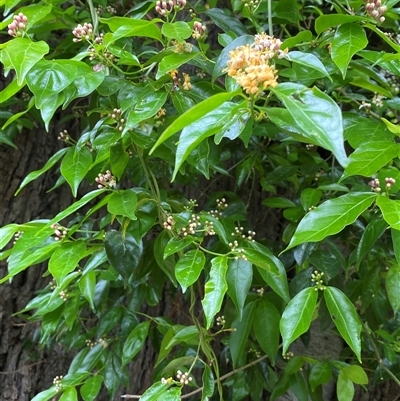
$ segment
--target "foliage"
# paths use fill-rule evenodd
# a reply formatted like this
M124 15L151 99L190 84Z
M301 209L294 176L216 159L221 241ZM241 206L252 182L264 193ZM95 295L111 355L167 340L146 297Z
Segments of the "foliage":
M21 184L20 190L48 171L57 167L60 177L54 187L69 185L76 201L52 219L5 225L0 232L1 256L8 259L8 275L1 279L3 283L33 265L46 262L52 280L22 311L29 320L41 322L41 346L57 343L78 351L67 373L33 399L44 401L59 393L62 400L94 400L104 384L112 399L121 385L129 387L129 366L147 343L159 353L153 372L154 382L140 400L179 400L188 385L202 399L261 400L267 392L272 400L291 389L299 400L322 400L322 386L335 377L339 401L353 400L354 386L400 378L400 260L399 83L400 77L399 10L393 0L380 7L377 1L263 1L193 4L180 0L167 3L141 1L131 7L123 2L90 1L83 3L50 0L27 5L17 0L5 0L3 27L12 37L0 45L0 59L12 80L0 94L3 106L0 142L13 147L15 134L43 123L47 131L62 108L65 127L58 138L66 144L40 170L31 172ZM336 330L346 343L339 359L329 356L291 356L291 344L309 330L312 321L318 321L322 330ZM175 301L187 319L153 315L148 307ZM99 188L86 191L88 184ZM13 246L5 247L15 237Z

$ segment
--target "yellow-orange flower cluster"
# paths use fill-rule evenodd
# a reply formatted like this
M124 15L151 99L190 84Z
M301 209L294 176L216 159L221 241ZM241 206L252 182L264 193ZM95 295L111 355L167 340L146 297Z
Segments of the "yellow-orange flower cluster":
M240 86L244 89L247 94L253 95L269 87L277 87L277 72L274 66L269 64L269 60L274 57L283 58L287 52L287 49L283 51L280 48L281 44L280 40L274 38L263 33L255 36L254 44L241 46L230 52L230 57L227 63L227 72L229 76L234 77Z

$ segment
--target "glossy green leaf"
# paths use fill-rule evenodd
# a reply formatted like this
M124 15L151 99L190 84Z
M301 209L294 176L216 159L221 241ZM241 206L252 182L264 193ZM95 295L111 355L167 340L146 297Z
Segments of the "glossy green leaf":
M202 300L202 304L206 320L206 326L207 330L211 327L214 317L220 311L225 294L228 288L226 280L226 275L228 267L228 261L227 256L219 256L211 259L211 269L209 274L209 278L205 285L205 290L204 299Z
M78 401L78 396L75 387L67 387L59 399L59 401Z
M131 235L127 233L125 235L118 231L110 231L106 233L105 240L105 247L108 259L114 268L124 279L128 279L132 275L139 264L143 253L143 246L142 241L138 241Z
M337 393L338 401L353 401L353 399L355 391L353 382L341 371L340 371L336 387Z
M118 180L120 180L130 159L128 152L126 152L124 148L120 142L119 142L110 148L110 158L111 170Z
M356 175L361 175L365 177L370 177L383 167L393 160L397 155L399 151L399 145L394 143L391 141L375 141L364 143L353 152L349 157L349 163L344 172L341 180L349 176Z
M43 56L49 52L49 46L44 41L34 42L25 38L15 38L7 42L6 46L0 49L0 58L6 70L15 69L17 76L17 84L21 86L23 83L26 76L33 66L39 62L43 57Z
M391 132L397 135L398 136L400 136L400 126L392 123L386 119L385 118L381 118L381 119L385 124L389 130Z
M238 315L240 321L242 318L244 305L250 288L252 283L253 275L253 270L252 263L241 258L236 259L230 259L228 263L228 268L226 276L226 280L228 285L227 291L229 296L232 300L235 305Z
M109 201L107 204L107 209L111 214L125 216L132 220L136 220L137 218L135 213L137 205L137 196L135 192L131 190L121 190L123 191L114 192L111 196Z
M40 109L45 106L51 96L60 94L61 92L75 80L78 75L78 70L73 62L69 63L68 60L59 60L43 61L45 60L39 62L30 70L26 76L26 81L29 88L35 96L35 104L38 109Z
M162 396L162 400L165 401L180 401L181 399L181 395L182 387L171 387L173 388L169 388Z
M391 236L393 245L393 249L396 260L399 265L400 265L400 234L399 230L391 229Z
M245 306L242 319L239 322L239 319L235 319L232 323L231 327L237 330L232 331L229 340L230 355L231 353L233 367L236 368L240 362L240 358L243 356L250 331L253 324L254 313L255 307L255 303L251 302Z
M310 89L300 84L288 83L283 83L271 91L282 101L294 120L302 135L309 138L320 146L332 152L342 166L345 167L348 163L343 141L343 132L341 111L338 105L327 95L316 87Z
M160 382L155 382L151 387L147 389L143 395L141 396L140 401L157 401L162 398L162 397L168 389L168 385L165 384Z
M365 21L365 17L353 15L343 14L328 14L326 15L322 15L317 18L315 22L315 29L318 35L324 31L330 28L345 24L349 24L353 22Z
M148 333L150 325L150 321L144 321L134 328L129 335L124 344L122 354L122 367L126 366L142 349L147 338Z
M292 37L287 38L286 37L281 46L281 49L291 48L304 42L309 42L311 41L313 36L311 31L307 30L302 30L304 31L301 31L296 35Z
M361 366L357 365L349 365L351 366L346 366L341 370L352 382L356 384L363 385L368 384L368 376L365 371Z
M400 230L400 200L394 200L390 199L382 195L377 197L376 202L377 206L380 208L384 218L391 228L398 230Z
M171 238L171 239L166 246L164 252L164 259L182 250L194 242L195 242L196 238L192 236L189 235L183 238L175 237Z
M181 115L172 123L168 127L161 135L149 153L150 154L161 144L176 133L218 107L225 102L229 100L240 92L230 92L226 93L224 92L212 96L199 103Z
M161 62L159 63L158 70L156 76L157 80L171 71L177 69L182 65L189 62L200 54L196 52L192 52L190 53L174 53L166 56L162 58Z
M367 46L368 42L365 31L361 25L351 22L339 26L336 31L332 42L331 53L332 59L341 71L343 78L345 78L349 63L352 57L359 51L363 49Z
M34 397L33 397L31 401L47 401L51 399L55 396L57 395L57 391L54 385L52 387L39 393Z
M74 197L77 197L77 192L79 185L88 172L92 164L92 154L87 147L83 147L80 151L76 151L74 147L68 149L61 163L61 173L66 180L70 186Z
M209 16L214 23L225 32L233 31L237 35L246 35L247 31L246 27L241 23L239 19L232 17L228 16L222 9L218 8L213 8L205 11L204 13Z
M331 76L321 61L317 57L312 54L298 51L292 51L288 53L289 60L295 63L306 67L319 72L328 78L332 82Z
M275 305L263 298L256 303L253 327L256 338L261 348L268 356L273 366L275 365L275 361L278 353L280 336L279 329L279 322L281 317Z
M0 104L4 103L5 102L9 99L11 98L18 92L26 85L25 81L24 81L20 84L17 83L17 77L14 77L14 78L4 89L0 91ZM3 130L4 128L4 124L2 128ZM0 52L0 56L1 58L1 54Z
M286 208L295 207L296 205L290 200L286 198L278 197L272 197L264 200L263 200L262 204L268 207L275 208Z
M48 268L53 277L60 283L67 275L69 273L76 269L80 260L84 257L86 250L86 244L82 241L76 241L72 242L67 242L61 245L52 255L50 259Z
M275 257L269 249L262 245L257 243L251 243L251 248L243 248L244 254L249 262L260 268L259 271L265 281L285 302L289 302L290 299L288 285L285 268L277 257Z
M309 379L312 391L315 391L316 387L329 382L332 376L332 369L329 364L330 363L326 362L322 361L313 366L310 372Z
M373 193L353 192L355 193L349 193L327 201L311 211L302 219L286 250L290 249L305 242L316 242L321 241L328 236L339 233L346 226L353 223L358 217L362 213L373 203L377 195Z
M215 81L219 76L223 75L224 71L227 66L228 61L230 52L239 47L244 46L248 44L252 44L254 41L254 36L250 35L244 35L237 38L230 43L222 50L217 59L214 68L212 75L212 81Z
M88 378L80 389L80 394L84 401L94 401L98 395L100 391L103 380L103 376L98 375Z
M283 341L283 345L282 354L286 353L290 344L309 329L314 313L318 296L318 290L314 287L310 287L302 290L288 303L282 315L280 322L280 330Z
M46 172L58 162L64 155L68 150L68 148L63 148L58 151L52 156L51 156L42 168L38 170L36 170L28 174L24 179L20 185L19 189L16 191L15 195L17 195L21 190L24 187L32 181L36 180L39 177Z
M202 377L203 388L202 391L202 396L201 401L205 401L209 399L207 398L213 396L215 384L214 383L214 377L211 368L207 365L204 366L204 371Z
M176 263L175 270L175 275L177 280L182 288L182 292L185 292L189 286L196 282L200 275L204 267L206 261L205 256L203 252L197 249L186 252Z
M176 152L176 160L172 180L174 180L180 168L191 152L195 150L198 145L208 137L212 136L222 129L225 124L229 123L237 112L240 106L232 102L226 102L214 110L208 113L203 117L183 128L182 132L180 136Z
M386 279L386 289L389 301L392 307L393 311L395 315L400 309L400 265L391 266L387 272Z
M162 27L161 32L165 37L172 39L176 39L179 41L177 42L182 42L190 37L192 33L192 29L190 27L186 22L182 21L176 21L178 22L168 23L164 23Z
M94 309L94 300L96 281L96 273L92 271L91 271L84 275L83 275L79 281L79 288L82 294L86 299L89 303L90 306L93 311Z
M361 339L360 335L362 326L356 310L353 304L342 291L334 287L328 287L323 291L326 304L331 315L334 323L340 334L356 355L361 364Z
M0 250L4 248L18 230L20 226L16 224L9 224L5 226L0 228Z
M319 189L311 188L307 188L302 191L302 192L300 196L300 201L302 205L304 210L307 211L312 207L317 205L319 202L322 196L322 191Z
M190 326L186 326L177 332L165 346L166 350L171 348L175 345L192 341L195 338L197 343L199 336L199 331L197 327L193 325Z
M384 233L387 227L387 223L382 219L377 219L371 221L367 226L364 231L358 244L356 254L357 266L359 266L362 259L365 256L370 252L377 239Z

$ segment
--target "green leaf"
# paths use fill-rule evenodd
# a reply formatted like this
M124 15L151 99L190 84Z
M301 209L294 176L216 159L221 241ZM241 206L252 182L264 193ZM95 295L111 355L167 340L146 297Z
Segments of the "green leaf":
M210 397L213 395L214 391L215 384L214 383L214 377L211 368L207 365L204 366L204 371L202 377L203 388L202 391L202 396L201 401L205 401Z
M167 244L164 250L164 259L182 250L194 242L195 242L196 238L192 236L189 235L183 238L179 238L173 237Z
M53 277L56 279L58 284L71 272L76 268L79 262L85 255L86 250L86 246L83 241L77 240L79 241L69 242L63 243L52 255L50 259L48 268Z
M120 141L110 148L110 158L111 170L118 180L120 180L124 172L129 160L129 154L125 150Z
M261 298L256 304L253 326L255 336L261 348L268 356L273 366L275 365L275 361L278 353L280 336L279 329L279 322L281 317L275 306L264 298Z
M391 132L397 135L398 136L400 136L400 126L392 123L386 119L385 118L381 118L381 119L385 124L389 130Z
M286 198L278 197L272 197L266 199L262 201L262 204L268 207L273 208L287 208L296 207L296 205L290 200Z
M339 233L346 226L353 223L358 217L362 213L373 203L377 195L373 193L353 192L327 201L311 211L302 219L286 250L290 249L305 242L316 242L321 241L328 236Z
M173 70L178 69L182 65L197 57L201 53L195 52L189 53L176 53L168 55L162 58L161 62L159 63L158 70L156 76L156 80L160 79L164 75Z
M77 401L78 399L77 392L75 388L76 387L69 387L65 389L63 393L59 399L59 401Z
M171 349L174 345L189 342L196 338L196 342L198 342L199 334L198 328L196 326L192 325L190 326L186 326L177 332L165 346L166 349Z
M134 328L129 335L124 344L122 354L122 363L121 367L125 366L136 356L143 347L147 337L150 325L150 321L144 321Z
M18 231L20 226L16 224L9 224L5 226L0 228L0 250L4 248L14 235L16 231Z
M101 385L103 381L103 377L99 375L98 375L88 378L80 389L80 393L84 401L94 401L96 398L101 388Z
M140 401L156 401L161 400L164 394L168 389L168 385L164 384L160 382L155 382L151 387L147 389L143 395L141 396Z
M111 196L109 201L107 205L107 209L111 214L124 216L129 218L131 220L136 220L137 218L135 214L137 205L137 197L136 193L132 190L121 190L123 191L114 192Z
M79 282L79 288L82 294L86 299L89 303L92 310L94 310L94 298L95 294L96 278L96 273L92 271L91 271L84 275L83 274Z
M15 195L17 195L21 190L25 186L32 181L36 180L39 177L46 172L57 163L60 159L68 150L68 148L63 148L58 151L52 156L50 158L42 168L38 170L36 170L28 174L24 179L20 185L19 189L16 191Z
M231 334L229 340L229 346L233 365L234 369L239 365L240 359L243 355L247 342L248 338L253 322L254 311L255 303L251 302L244 307L243 315L242 320L236 319L233 321L231 327L235 329Z
M302 290L288 303L282 315L280 322L280 330L283 341L283 345L282 354L286 353L290 344L309 329L314 313L318 297L318 291L316 287L310 287Z
M352 15L340 14L331 14L327 15L322 15L317 18L315 22L315 29L318 35L322 32L330 28L335 27L339 25L346 24L358 21L365 21L365 17Z
M304 210L307 211L312 207L317 205L319 202L322 196L322 191L319 189L311 188L307 188L302 191L300 198L300 201L302 205Z
M394 200L390 199L383 195L377 197L376 202L377 206L380 208L384 218L391 228L398 230L400 230L400 200Z
M336 31L332 42L331 51L331 56L333 61L342 73L343 78L345 78L349 63L354 54L363 49L367 46L368 42L365 31L361 25L351 22L339 26Z
M352 365L350 366L346 366L341 370L352 382L356 384L363 385L368 384L368 377L365 371L361 366L356 365Z
M88 172L92 164L92 154L87 147L83 147L81 150L77 151L75 147L68 148L68 150L63 159L61 163L61 174L66 180L70 186L74 197L77 197L77 192L79 185Z
M161 32L164 36L170 39L176 39L181 43L186 39L190 37L192 33L192 29L190 27L187 23L182 21L177 21L179 22L169 23L164 23L162 27Z
M183 163L194 149L195 150L198 145L207 138L222 130L224 125L230 122L241 106L235 103L229 102L225 102L220 106L199 119L183 128L182 132L180 136L176 152L176 157L175 166L172 178L172 182L174 180Z
M41 392L34 397L31 401L47 401L57 395L57 391L53 385L52 387L48 389Z
M281 46L281 49L291 48L295 46L304 42L311 42L313 36L310 30L304 30L302 31L301 31L296 35L292 37L286 38L283 42Z
M348 162L344 147L343 138L342 115L339 106L327 95L316 87L310 89L300 84L288 83L282 83L272 90L275 95L282 101L296 123L300 133L309 139L314 143L332 152L343 167L346 167Z
M389 301L395 316L400 309L400 265L394 265L389 268L386 275L386 289Z
M338 378L337 384L336 389L337 387L337 393L338 401L352 401L353 399L355 390L354 389L354 385L352 381L341 371L340 372Z
M202 303L203 308L206 319L206 328L207 330L211 327L215 315L220 311L224 297L228 287L226 280L226 275L228 267L228 260L226 255L216 257L211 260L211 267L209 279L205 285L205 294Z
M252 282L253 276L253 270L252 263L241 258L236 259L230 259L228 263L228 268L226 276L228 287L227 291L229 296L232 300L235 305L238 315L239 320L243 319L242 318L244 305Z
M48 103L50 97L57 95L73 82L78 75L78 70L73 62L69 63L68 60L56 60L46 61L44 60L37 63L29 72L26 76L26 81L29 88L35 96L35 104L38 109L40 109Z
M342 291L334 287L327 287L324 291L324 296L328 309L340 334L354 352L361 364L361 338L360 336L362 325L356 311L355 307Z
M149 153L151 155L156 148L176 133L195 121L206 115L206 114L215 109L225 102L228 101L239 93L239 91L234 91L236 92L220 93L212 96L202 101L181 115L172 123L168 127L161 135Z
M313 366L310 372L309 379L312 391L315 391L316 387L320 385L325 384L329 382L332 376L332 370L328 362L318 362L317 364Z
M182 387L172 387L165 392L162 397L162 401L180 401L181 399L181 395Z
M17 77L17 83L20 87L22 85L26 76L33 66L39 62L43 57L43 56L49 52L49 47L45 41L34 42L25 38L15 38L7 42L6 46L0 49L0 59L4 65L5 70L15 69Z
M396 260L399 265L400 265L400 234L399 230L392 229L391 232L391 236L393 245L393 249ZM1 239L1 235L0 237ZM1 246L0 248L1 250Z
M20 84L17 83L17 77L14 77L14 78L4 89L0 91L0 104L4 103L5 102L12 97L18 92L26 85L25 81L24 81ZM3 125L2 130L6 127ZM1 54L0 52L0 56L1 58Z
M325 76L332 82L332 79L330 74L326 69L321 61L317 57L312 54L298 51L292 51L288 53L289 60L295 63L312 69L317 71L321 73Z
M364 143L353 152L349 157L349 163L344 172L341 180L349 176L358 175L369 177L375 174L380 169L393 160L397 155L399 151L399 145L394 143L391 141L374 141Z
M108 259L114 268L124 279L128 279L139 265L143 251L143 246L142 241L138 241L131 235L127 233L125 235L121 232L117 231L110 231L106 233L105 240L105 247Z
M204 253L198 249L194 249L196 250L191 250L186 253L180 258L176 264L175 269L175 275L177 280L182 288L182 292L185 292L188 287L197 281L204 267L206 259Z
M217 26L226 32L232 31L237 35L246 35L247 31L246 27L242 24L238 18L231 17L226 14L222 9L218 8L213 8L205 11L204 10L204 14L208 15Z
M244 254L249 262L260 268L259 271L265 281L285 302L289 302L290 299L288 285L285 269L280 260L276 257L273 254L269 249L262 245L257 243L250 243L251 248L243 248Z
M254 41L254 36L250 35L245 35L239 37L234 40L227 46L222 50L216 61L212 75L212 81L214 82L219 76L223 75L225 68L227 68L227 63L229 59L229 55L231 51L241 46L244 46L248 44L252 44Z

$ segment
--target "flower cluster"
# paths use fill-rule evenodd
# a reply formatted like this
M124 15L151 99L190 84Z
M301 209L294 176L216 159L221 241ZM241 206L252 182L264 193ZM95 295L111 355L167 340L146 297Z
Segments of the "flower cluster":
M185 53L191 53L193 49L193 45L192 44L185 41L181 42L174 40L172 41L173 47L172 49L174 53L180 53L178 54Z
M53 384L55 385L55 389L57 393L58 392L62 389L63 385L62 382L63 376L62 375L60 376L56 376L53 380Z
M239 244L236 240L232 243L230 243L227 245L231 248L231 252L235 252L236 254L235 259L237 260L240 258L244 260L247 260L247 258L244 254L244 249L240 248L238 248Z
M372 103L375 104L376 107L383 107L383 99L387 98L386 97L382 95L375 92L374 95L373 100L372 98Z
M198 21L196 21L193 26L192 37L197 40L199 39L205 34L206 30L206 26L204 25L202 25L202 23Z
M73 40L75 42L79 42L83 40L89 40L92 38L93 32L93 25L90 23L84 23L83 25L79 24L78 26L74 28L72 32L75 37Z
M14 238L13 245L15 245L20 238L23 233L23 231L19 231L14 234Z
M230 52L226 70L229 76L234 77L239 85L242 86L246 93L254 95L269 87L275 87L278 85L277 80L277 72L274 66L269 64L269 60L274 57L283 58L287 52L287 49L283 51L280 49L281 45L281 41L263 33L255 36L254 44L241 46Z
M121 109L114 108L112 113L109 113L108 116L117 122L117 124L116 129L121 132L124 130L125 126L125 119L121 118L121 113L122 113Z
M164 384L171 384L173 381L172 377L170 377L166 379L165 378L161 378L161 383Z
M171 77L173 81L174 85L175 88L180 87L184 90L188 90L192 89L192 85L191 83L190 76L186 73L182 73L183 79L183 84L181 78L179 75L179 71L175 69L170 71L169 74Z
M192 377L189 376L189 372L182 373L179 369L176 376L178 380L179 380L181 384L185 384L186 386L191 380L192 382Z
M102 338L98 338L100 339L93 341L89 339L86 339L86 346L90 348L91 350L95 345L99 344L103 346L103 348L106 348L108 345L107 341Z
M67 228L59 226L59 225L55 223L56 224L52 224L51 227L54 231L54 237L55 241L59 241L66 237L68 233L68 232Z
M168 230L170 231L172 230L174 225L175 225L175 222L172 216L168 216L166 220L163 224L163 227Z
M117 14L117 10L113 7L111 6L107 6L105 9L105 11L109 14L113 15ZM100 6L96 7L96 11L97 15L101 16L104 12L104 10L103 6L99 5Z
M222 314L222 316L217 317L216 321L216 325L219 326L224 326L226 323L225 318Z
M68 294L66 290L61 290L63 291L60 291L59 295L60 297L63 301L67 301L68 297Z
M387 6L383 5L381 0L364 0L366 13L377 21L377 22L382 23L385 21L385 17L383 15L387 10Z
M241 225L240 227L235 227L235 232L231 233L232 236L241 237L239 238L250 240L248 241L255 242L254 237L257 234L253 231L248 230L247 234L244 233L244 229Z
M108 169L105 174L99 173L95 180L99 185L98 186L99 189L108 188L115 188L116 186L116 179Z
M216 200L217 208L216 210L212 210L208 213L217 219L222 216L222 212L229 206L226 202L226 199L224 198L220 199L222 200L218 199Z
M379 193L381 192L380 182L378 178L376 178L369 181L368 185L371 187L372 191Z
M185 237L188 235L194 235L197 227L201 226L200 219L200 217L193 214L191 217L191 219L188 226L187 227L183 227L179 233L180 236Z
M394 178L390 177L386 177L385 180L386 188L389 189L396 183L396 180Z
M325 290L326 288L324 285L323 279L324 273L322 272L318 272L316 269L311 275L311 281L314 282L315 286L315 291L321 290Z
M294 357L294 353L290 351L288 352L283 355L283 359L288 360L289 360Z
M248 8L251 11L255 11L258 7L261 1L262 0L251 0L249 1L245 0L244 7Z
M58 140L62 141L66 143L70 142L71 140L71 136L70 138L68 131L66 130L64 130L59 133Z
M169 0L168 2L166 1L158 1L156 2L156 6L155 8L156 12L163 16L165 16L169 14L174 10L178 10L183 9L186 5L186 0Z
M19 15L14 15L13 20L13 22L8 25L8 34L13 37L21 37L25 31L26 27L26 22L27 24L28 18L22 13L17 14Z
M211 236L216 235L216 231L215 233L213 222L207 221L206 221L204 226L204 230L205 236Z

